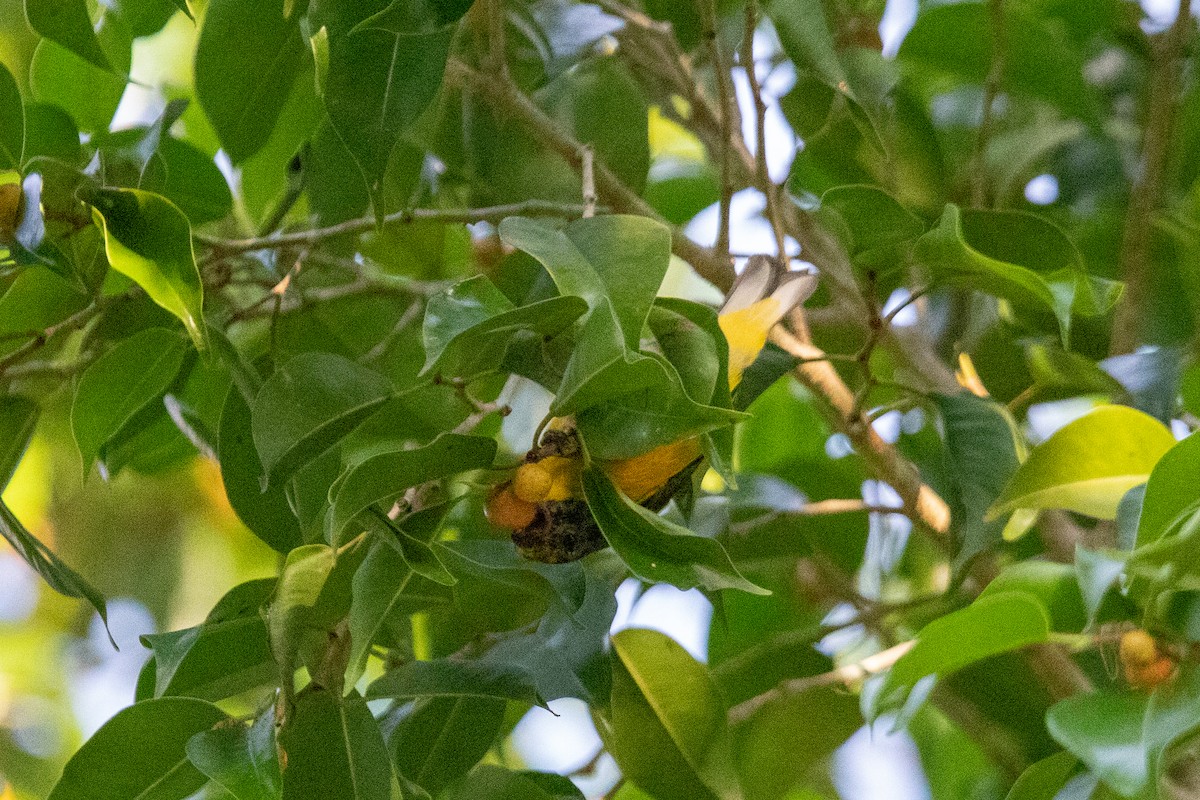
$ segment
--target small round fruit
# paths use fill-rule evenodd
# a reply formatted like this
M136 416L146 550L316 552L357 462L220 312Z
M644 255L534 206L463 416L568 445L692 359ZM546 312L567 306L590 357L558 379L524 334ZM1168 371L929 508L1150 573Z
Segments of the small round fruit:
M554 481L554 475L539 463L525 463L517 469L513 483L513 491L517 498L529 503L536 503L545 500L550 492Z
M1176 670L1176 664L1172 659L1166 656L1161 656L1147 665L1126 665L1125 676L1128 683L1135 688L1147 691L1151 691L1172 678Z
M490 496L485 508L486 516L490 522L498 527L514 530L521 530L532 524L537 514L537 505L523 500L514 494L510 485L505 485Z
M1136 629L1123 634L1120 641L1119 650L1120 661L1127 667L1134 666L1146 666L1155 662L1160 655L1156 641L1146 630Z
M22 194L21 186L16 183L0 184L0 243L12 243L19 220L19 216Z

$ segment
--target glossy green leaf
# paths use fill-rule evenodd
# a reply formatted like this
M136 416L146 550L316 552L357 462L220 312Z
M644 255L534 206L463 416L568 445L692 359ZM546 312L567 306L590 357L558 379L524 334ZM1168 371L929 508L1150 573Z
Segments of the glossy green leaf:
M274 595L270 603L267 620L272 652L284 675L289 675L304 633L311 627L313 611L337 562L337 553L326 545L313 544L296 548L289 553L281 571Z
M214 607L201 625L181 630L142 636L142 643L153 651L154 687L152 696L187 696L214 701L224 699L256 686L273 681L277 676L268 642L268 634L263 610L275 587L275 579L264 578L244 583L228 591Z
M670 583L681 589L700 587L709 591L732 588L757 594L769 593L743 577L730 560L723 547L716 540L698 535L638 505L619 493L607 476L599 468L591 467L583 473L584 492L595 519L606 539L634 574L648 581Z
M195 73L197 97L227 154L236 165L258 152L269 140L302 67L307 47L301 32L298 13L285 14L289 3L284 0L211 0L205 13L196 52Z
M43 168L47 166L44 161L34 161L34 159L45 158L55 159L65 165L75 166L83 159L79 131L71 115L58 106L45 103L30 103L25 106L25 161Z
M227 715L211 703L189 698L162 698L139 702L119 712L85 743L66 765L62 777L50 795L51 800L128 800L135 797L144 800L173 800L189 796L203 785L207 778L188 761L185 749L190 738L226 721Z
M89 471L105 443L119 432L141 409L158 400L174 381L187 353L187 343L174 332L160 328L150 328L126 340L106 353L86 370L77 385L71 412L72 431L82 459L85 474Z
M1119 287L1103 284L1085 273L1080 254L1062 231L1039 217L1024 212L963 210L948 204L937 226L918 240L914 252L914 259L931 271L934 281L983 291L1005 299L1020 307L1052 312L1057 322L1064 342L1068 341L1072 315L1092 316L1107 312L1119 297Z
M376 503L395 496L412 486L471 470L490 467L495 456L496 442L487 438L446 433L424 447L379 453L352 466L331 492L333 537L339 538L355 517Z
M188 758L195 767L221 786L238 800L277 800L281 797L282 783L275 739L275 717L271 710L260 716L248 727L241 724L216 727L196 734L187 743L186 750Z
M226 180L212 159L188 142L167 136L161 140L158 153L162 158L166 175L160 192L185 214L193 227L224 218L230 211L233 203L232 193Z
M1181 516L1194 510L1197 498L1195 478L1197 468L1200 464L1200 437L1190 436L1171 447L1153 467L1148 478L1137 527L1136 547L1142 547L1162 539L1180 520Z
M1109 590L1119 585L1120 580L1125 571L1125 559L1122 554L1110 554L1104 551L1092 550L1077 544L1075 556L1075 569L1079 586L1088 614L1089 623L1094 620Z
M924 232L924 226L919 218L905 208L892 196L880 189L866 184L835 187L822 195L817 215L825 226L839 238L853 261L871 263L872 254L915 239Z
M726 727L726 708L714 681L705 666L697 662L677 643L657 631L628 629L613 636L613 685L609 728L601 731L610 751L626 777L661 800L698 800L702 798L735 798L741 796L731 766Z
M1113 405L1100 407L1060 429L1046 441L1034 448L988 512L989 519L1019 508L1062 508L1105 519L1114 519L1120 499L1132 487L1145 482L1159 459L1176 444L1174 438L1165 426L1143 413L1127 407Z
M553 279L561 294L582 297L593 311L607 298L617 321L621 339L629 351L636 351L653 300L666 273L670 255L670 233L664 225L644 217L612 215L574 221L559 231L542 222L524 218L508 218L500 224L500 235L506 243L525 251L542 263Z
M980 597L1017 592L1026 594L1037 600L1047 613L1052 630L1056 632L1080 633L1089 622L1089 610L1085 603L1073 565L1046 561L1028 560L1008 565L986 586Z
M309 800L322 797L349 800L392 800L394 779L387 750L379 728L363 698L353 691L344 699L326 688L313 686L298 697L291 716L278 735L281 757L287 765L283 772L283 800Z
M449 572L428 543L411 534L374 507L358 519L368 521L368 529L379 534L389 546L401 556L405 564L417 574L444 586L451 586L457 581Z
M836 44L827 19L824 6L817 0L772 0L765 7L778 33L786 54L796 65L811 71L830 87L845 86L846 74L837 54Z
M523 330L547 337L556 335L585 313L588 307L580 298L571 296L552 298L516 309L485 276L476 276L453 286L445 292L433 296L427 303L423 331L427 358L421 374L433 373L469 379L497 369L513 336Z
M1051 708L1046 717L1047 728L1052 736L1107 784L1124 796L1133 795L1145 787L1149 778L1149 755L1143 739L1143 723L1147 715L1149 699L1144 695L1101 692L1068 698Z
M18 169L22 162L25 134L25 117L20 90L14 77L4 64L0 64L0 169Z
M57 43L103 70L111 70L112 66L101 47L93 28L85 0L25 0L25 12L30 25L38 34Z
M934 398L943 422L947 471L958 491L963 512L959 522L962 540L955 564L963 565L982 550L1000 543L1004 525L1001 521L985 522L985 513L1002 491L1025 455L1023 442L1015 423L1008 411L998 403L965 392L955 395L938 395Z
M1005 800L1053 800L1078 767L1078 761L1072 753L1063 751L1036 762L1023 771L1006 796Z
M25 453L32 438L40 413L40 406L29 398L19 395L10 395L0 398L0 492L7 486Z
M526 668L508 662L435 660L431 661L416 661L389 672L371 684L366 693L369 699L430 697L451 698L462 697L508 699L530 704L545 705L547 701L536 690L536 679Z
M452 782L464 775L484 757L494 744L505 717L505 702L499 699L461 697L457 698L432 698L420 701L398 713L399 720L392 730L388 744L397 773L436 797Z
M95 36L116 72L98 66L48 38L39 42L33 56L29 77L33 98L39 102L57 105L68 112L81 130L98 133L107 131L126 87L125 75L130 71L132 58L132 35L117 14L105 14ZM39 0L46 5L54 5L58 0Z
M154 302L180 319L198 349L206 349L206 335L203 316L203 283L193 254L190 224L181 211L165 197L136 189L96 189L86 198L93 208L93 215L104 232L106 253L111 267L132 279L143 288Z
M264 467L267 487L282 483L303 466L335 445L382 405L393 393L391 385L383 376L343 357L329 353L307 353L295 357L278 368L265 382L252 407L252 427L255 446Z
M400 3L363 22L347 35L331 42L328 73L324 86L324 99L331 123L361 169L373 197L376 216L383 216L382 184L391 154L402 132L412 126L439 91L454 29L451 25L432 31L420 29L421 21L409 19L413 11Z
M0 500L0 535L26 563L40 575L52 589L64 596L85 599L96 611L107 627L107 616L105 598L81 576L59 559L57 555L25 528L6 503Z
M928 676L945 677L966 666L985 658L1049 640L1050 624L1045 608L1032 596L1022 591L997 593L979 599L967 607L939 618L925 626L918 635L916 645L891 668L879 696L886 702L906 693Z
M177 10L182 10L191 18L186 0L118 0L115 7L128 24L134 37L150 36L160 31L167 23Z
M447 795L447 800L583 800L583 795L567 777L535 772L513 772L494 765L486 764L472 771L465 781L452 788Z
M222 481L227 498L239 518L254 535L279 552L285 553L304 542L297 518L287 499L286 484L275 483L263 491L263 467L253 441L251 411L244 397L237 387L232 387L227 396L220 420L217 449L220 465ZM213 348L220 352L219 345Z

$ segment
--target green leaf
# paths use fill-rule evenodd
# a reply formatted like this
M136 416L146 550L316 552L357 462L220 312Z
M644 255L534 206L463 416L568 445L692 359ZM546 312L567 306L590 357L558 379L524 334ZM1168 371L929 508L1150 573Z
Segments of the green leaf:
M838 57L834 38L827 21L823 4L818 0L772 0L767 5L767 11L777 31L785 52L795 65L811 71L830 87L843 87L841 91L850 92L845 86L846 73Z
M512 337L524 330L546 337L553 336L564 330L588 310L581 298L571 296L551 298L516 309L485 276L475 276L431 297L426 306L423 336L427 357L421 374L433 373L470 379L499 368Z
M705 666L695 661L679 644L657 631L630 629L613 635L613 684L609 727L601 731L609 750L626 777L661 800L691 800L741 797L732 771L726 725L726 709L716 685Z
M959 523L962 539L955 563L960 566L983 550L1000 543L1004 525L1001 521L985 522L985 515L1017 468L1024 455L1024 445L1010 413L999 403L964 392L956 395L936 395L934 399L943 420L947 472L958 490L958 498L964 512Z
M1088 549L1077 543L1075 557L1075 569L1079 588L1087 610L1089 623L1094 621L1109 590L1118 585L1125 570L1125 559L1122 553L1115 557L1103 551Z
M429 580L444 586L451 586L457 581L449 572L428 543L412 535L394 522L376 508L369 511L365 518L368 523L368 529L379 533L385 540L387 544L401 556L405 564L414 572Z
M520 664L488 660L458 661L440 659L431 661L415 661L387 673L368 687L367 694L368 699L433 697L448 698L462 697L508 699L544 707L548 701L536 691L536 677Z
M153 651L154 679L153 697L187 696L216 701L274 680L277 676L269 646L267 627L262 612L275 587L275 578L264 578L240 584L226 593L214 607L201 625L177 631L142 636L142 643Z
M413 449L400 449L379 453L353 465L330 491L330 498L333 505L331 528L334 539L338 540L357 516L374 504L395 496L413 486L471 470L491 467L495 455L496 443L493 439L449 433L445 433L426 446Z
M386 213L382 204L383 180L391 154L402 132L412 126L439 91L455 26L448 26L432 31L421 30L407 17L413 13L405 4L395 4L387 10L366 20L345 36L333 41L330 48L328 73L325 83L324 101L331 123L361 169L373 197L377 218Z
M299 25L299 14L286 15L288 0L209 0L196 49L195 70L196 94L224 149L234 164L238 164L258 152L269 140L302 68L307 47Z
M1089 620L1088 613L1075 572L1071 565L1045 561L1027 560L1008 565L986 586L980 597L1019 592L1032 596L1048 613L1052 630L1056 632L1075 633L1082 631Z
M871 259L872 255L889 255L894 246L914 240L924 232L924 226L919 218L906 209L892 196L880 189L867 185L836 186L822 194L817 215L824 225L840 239L848 254L855 263L874 264L877 259Z
M268 613L268 627L272 652L285 678L290 675L303 636L312 625L313 611L337 562L337 553L327 545L314 544L296 548L289 553L283 566Z
M1062 751L1036 762L1021 773L1004 800L1053 800L1077 769L1079 762L1071 752Z
M1092 316L1108 312L1120 293L1086 274L1080 254L1062 231L1036 215L1012 211L961 211L951 203L946 208L937 226L917 240L913 257L931 272L935 282L983 291L1008 300L1019 307L1053 312L1064 343L1068 341L1072 315Z
M263 467L253 441L251 411L244 396L236 386L230 388L220 419L217 449L224 489L230 504L239 518L253 534L278 552L286 553L304 542L297 518L287 499L286 484L277 483L262 491ZM214 344L225 338L221 338L213 337Z
M216 727L196 734L187 742L186 753L193 765L239 800L277 800L281 796L282 782L275 740L275 716L270 710L260 716L248 727L241 724Z
M252 426L254 443L265 470L265 487L283 483L300 468L328 450L358 426L393 394L391 385L383 376L341 356L328 353L304 353L290 360L277 369L265 382L252 407Z
M578 220L557 231L543 222L515 217L504 220L498 230L503 241L528 253L542 263L553 279L561 294L582 297L594 312L605 297L609 300L624 346L631 351L637 351L644 325L670 260L670 232L662 223L638 216L611 215Z
M205 350L206 336L203 315L203 285L192 248L191 227L185 215L173 204L162 196L136 189L95 189L85 198L92 206L96 223L104 232L106 254L111 266L139 284L154 302L180 319L198 349Z
M107 617L105 600L101 594L77 573L60 560L48 547L29 532L4 502L0 499L0 534L23 560L42 577L51 588L64 596L85 599L97 612L107 628Z
M32 438L40 412L40 406L35 402L21 395L11 395L0 398L0 493L7 486L25 453Z
M189 796L201 787L207 778L188 761L185 749L190 738L227 720L227 715L211 703L189 698L163 698L139 702L117 713L79 749L64 768L63 776L50 795L50 800L172 800Z
M141 409L160 398L176 378L187 353L187 343L174 332L160 328L149 328L115 346L85 370L77 385L71 412L72 431L82 459L85 474L89 471L106 442L116 435Z
M24 149L25 129L25 117L20 90L14 77L4 64L0 64L0 169L19 169L22 163L22 154Z
M1068 698L1052 707L1046 714L1046 726L1052 737L1087 766L1098 777L1121 795L1131 796L1143 789L1150 778L1149 757L1143 738L1143 723L1147 716L1149 700L1145 695L1132 693L1118 694L1102 692Z
M105 14L96 35L109 63L114 66L116 72L97 66L69 49L47 38L37 44L30 67L30 85L34 99L42 103L57 105L68 112L81 129L95 133L106 132L126 88L125 76L131 68L132 54L132 36L117 14ZM46 5L56 4L57 0L39 0Z
M979 599L967 607L939 618L925 626L918 635L916 643L891 669L878 695L883 703L889 704L906 695L921 681L929 676L945 677L962 668L985 658L1049 640L1050 624L1046 610L1034 597L1022 591L996 593Z
M583 800L583 795L567 777L535 772L513 772L491 764L485 764L472 771L465 781L452 788L447 796L447 800Z
M101 47L93 28L85 0L25 0L25 12L30 25L38 34L59 44L103 70L111 70L112 66Z
M638 505L619 493L607 476L598 468L592 467L583 472L583 487L588 504L605 538L634 574L649 582L668 582L681 589L700 587L708 591L735 588L755 594L770 594L742 576L718 541L696 534Z
M420 701L396 714L399 719L389 738L389 747L397 773L436 797L452 782L469 772L487 753L495 742L505 718L505 701L490 698L459 697L455 698L431 698Z
M1129 489L1147 480L1153 467L1165 453L1175 445L1175 440L1168 429L1152 417L1128 407L1112 405L1100 407L1060 429L1046 441L1034 448L988 512L988 519L1019 508L1061 508L1105 519L1114 519L1120 500Z
M1181 516L1194 511L1197 498L1195 483L1196 470L1200 463L1200 437L1189 436L1171 447L1154 466L1148 478L1137 527L1136 547L1142 547L1162 539L1180 520Z
M298 697L290 718L279 733L279 748L287 766L283 771L283 800L311 800L315 798L335 798L347 800L392 800L394 780L386 747L378 726L360 695L353 691L344 698L324 687L313 686Z

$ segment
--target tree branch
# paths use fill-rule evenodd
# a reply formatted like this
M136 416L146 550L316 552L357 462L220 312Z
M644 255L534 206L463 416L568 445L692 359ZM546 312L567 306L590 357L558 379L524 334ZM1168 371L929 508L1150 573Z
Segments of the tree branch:
M696 0L704 27L703 35L717 87L720 107L720 193L719 208L720 216L716 244L717 253L728 257L730 241L731 207L733 191L731 142L736 128L739 139L741 135L740 113L732 85L730 71L721 49L717 28L718 18L715 0Z
M1007 42L1004 13L1004 0L988 0L992 46L992 61L985 80L980 123L973 149L970 166L972 206L982 208L988 204L986 150L994 125L994 107L1006 66L1006 56Z
M755 158L757 182L763 191L766 204L766 217L771 225L776 241L778 258L786 265L788 256L786 250L785 227L779 208L780 203L779 188L772 180L769 173L766 155L766 138L765 129L766 107L757 75L754 54L754 38L758 22L757 0L746 0L745 11L744 34L741 50L741 62L746 74L754 105L756 128L756 145Z
M1136 348L1141 338L1145 308L1150 281L1150 256L1151 234L1155 215L1160 205L1172 128L1178 102L1177 87L1187 37L1191 30L1190 0L1179 0L1176 18L1170 29L1153 42L1153 57L1142 149L1141 174L1133 187L1126 213L1124 233L1118 259L1120 274L1126 288L1117 309L1110 345L1110 354L1128 353Z

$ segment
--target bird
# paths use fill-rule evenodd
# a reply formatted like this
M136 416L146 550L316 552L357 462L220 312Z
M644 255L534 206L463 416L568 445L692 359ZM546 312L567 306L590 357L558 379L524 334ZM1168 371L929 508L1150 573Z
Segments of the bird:
M581 477L584 466L583 454L569 418L554 419L525 457L512 479L494 488L484 509L491 524L511 531L511 537L524 557L547 563L560 563L577 560L607 545L582 496ZM786 271L777 259L762 255L751 256L733 284L718 314L718 324L728 343L728 378L730 391L738 386L744 373L766 345L771 329L815 291L818 277L811 271ZM693 436L659 446L633 457L598 462L600 467L618 491L636 503L656 511L661 510L688 480L703 458L701 438Z

